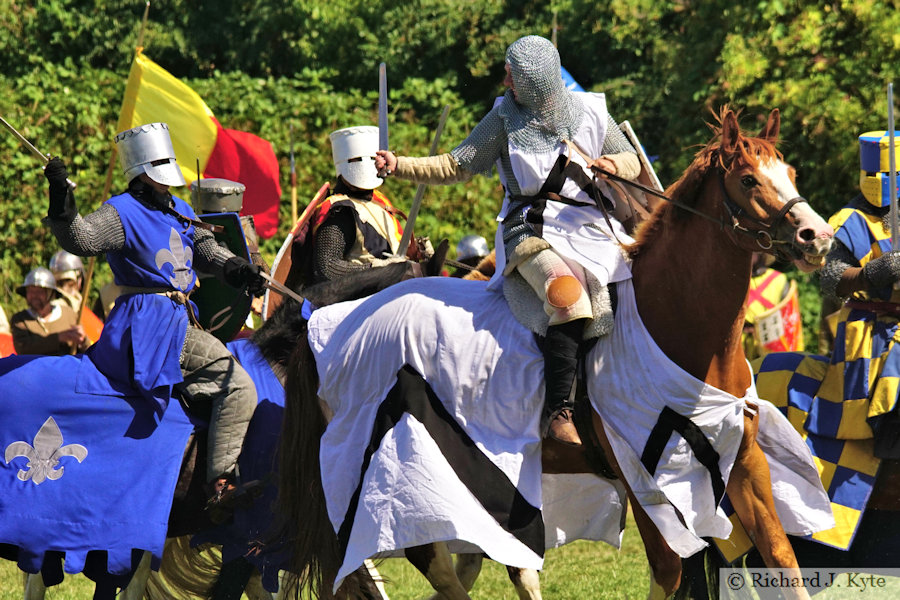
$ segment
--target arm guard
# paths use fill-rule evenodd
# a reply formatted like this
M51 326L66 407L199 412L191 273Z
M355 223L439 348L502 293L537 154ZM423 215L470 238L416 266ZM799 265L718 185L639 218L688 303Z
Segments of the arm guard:
M439 184L450 184L464 182L470 180L474 174L461 167L454 157L449 153L426 157L409 157L397 156L397 168L394 173L399 178L432 185Z

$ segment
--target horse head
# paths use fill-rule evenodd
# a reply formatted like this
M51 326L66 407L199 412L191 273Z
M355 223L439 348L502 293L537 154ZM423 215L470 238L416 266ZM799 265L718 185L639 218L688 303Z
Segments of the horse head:
M821 267L831 246L834 230L809 205L797 191L795 171L775 148L780 130L780 115L777 108L771 112L765 125L755 138L742 133L739 127L736 113L725 107L719 117L720 126L718 130L720 142L715 152L717 159L719 180L725 208L733 230L750 238L751 250L771 253L794 264L803 271L809 272Z

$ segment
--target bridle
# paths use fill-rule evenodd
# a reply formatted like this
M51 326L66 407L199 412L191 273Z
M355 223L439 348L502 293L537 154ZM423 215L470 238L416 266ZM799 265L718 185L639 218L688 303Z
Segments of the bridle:
M736 234L751 238L761 250L773 252L778 258L790 261L797 257L789 251L792 242L776 239L776 232L791 209L800 202L808 202L801 195L787 201L769 224L749 214L730 198L724 183L725 173L720 167L718 171L718 179L728 218L720 218L698 210L645 185L623 178L592 164L591 169L596 173L635 188L666 201L677 207L717 224L723 231L727 229L732 231ZM742 224L741 220L758 226L752 229Z

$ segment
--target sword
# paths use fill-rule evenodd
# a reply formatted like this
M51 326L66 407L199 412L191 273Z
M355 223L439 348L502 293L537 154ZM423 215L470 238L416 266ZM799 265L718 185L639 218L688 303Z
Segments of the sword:
M0 121L6 129L12 133L20 142L46 165L49 161L50 157L49 155L45 155L40 151L27 139L13 127L4 118L0 117ZM68 179L66 181L68 186L73 190L76 188L76 184Z
M405 256L412 236L414 223L426 188L426 184L420 182L417 189L397 252L397 256ZM440 118L431 147L430 152L432 156L436 154L438 145L449 111L449 105L445 105Z
M305 300L304 298L279 282L266 273L261 271L260 276L267 282L266 287L274 291L291 298L302 304Z
M382 62L379 66L379 87L378 110L379 146L379 150L389 150L388 127L387 87L386 74L386 64ZM384 171L377 173L381 177L387 175L389 171Z

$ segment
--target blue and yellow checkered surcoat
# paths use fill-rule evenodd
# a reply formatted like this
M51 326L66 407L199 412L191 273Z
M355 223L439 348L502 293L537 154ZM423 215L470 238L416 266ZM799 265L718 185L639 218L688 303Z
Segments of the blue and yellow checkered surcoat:
M867 420L889 412L895 407L900 383L900 348L896 345L900 315L900 292L889 287L871 292L857 292L841 309L829 369L810 409L806 429L812 433L838 439L865 439L873 437ZM829 220L835 231L835 238L845 245L862 266L890 250L890 233L883 225L884 209L873 208L862 196L858 196Z

